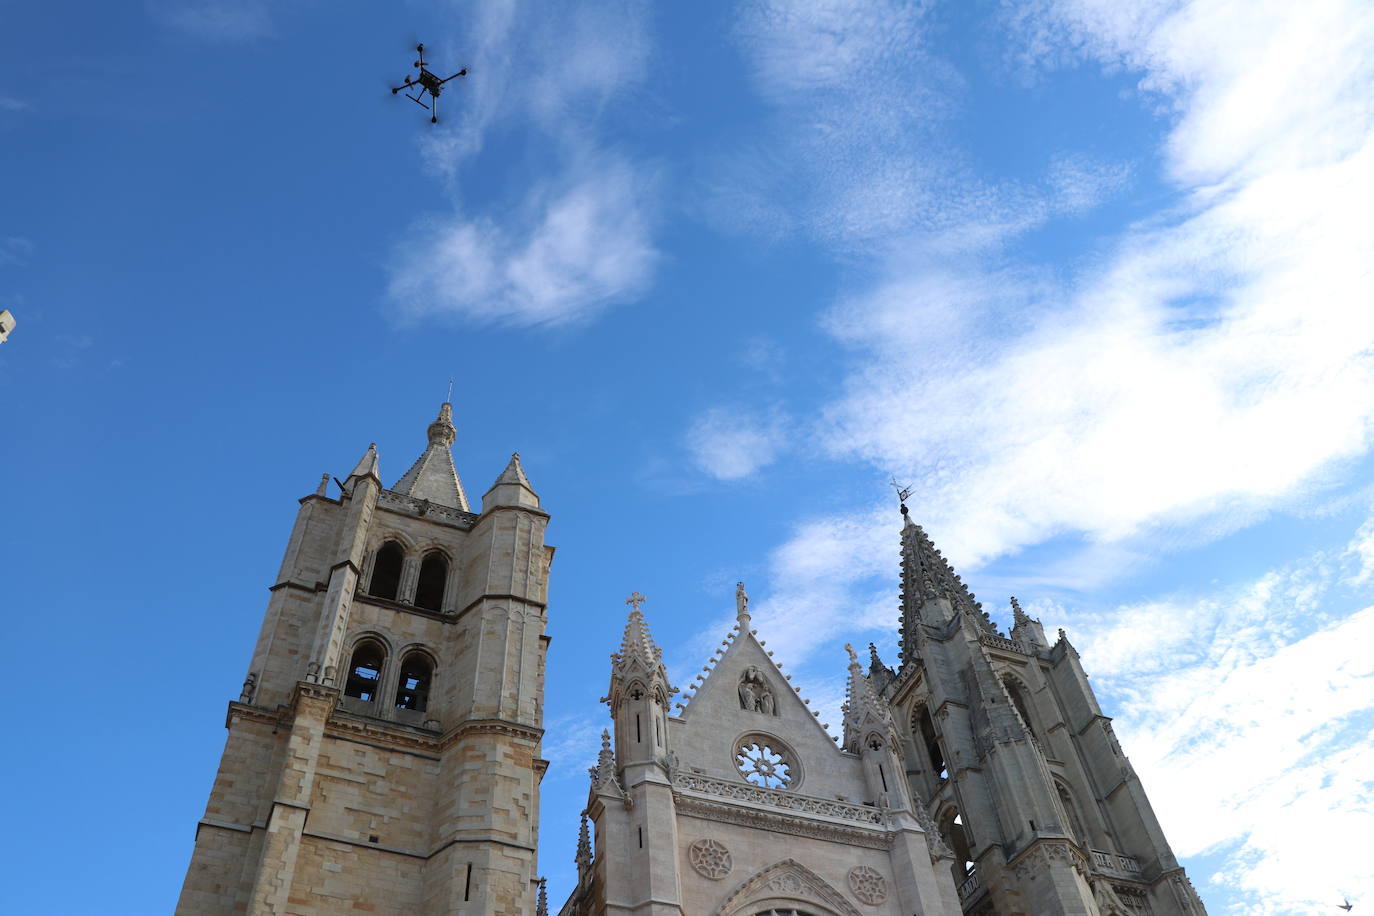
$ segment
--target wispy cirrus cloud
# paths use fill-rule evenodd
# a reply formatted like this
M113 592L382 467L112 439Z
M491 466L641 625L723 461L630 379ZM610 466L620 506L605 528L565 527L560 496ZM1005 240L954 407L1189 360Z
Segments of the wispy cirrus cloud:
M487 5L470 11L467 33L474 56L464 107L449 126L422 140L426 158L449 186L456 202L452 214L428 217L416 227L429 241L418 247L398 248L391 265L389 296L397 313L405 318L440 317L524 327L563 324L585 319L612 305L630 301L649 288L659 256L653 240L658 182L655 164L615 148L599 135L596 124L604 111L643 79L650 46L646 10L641 3L582 4L554 11L525 4ZM549 156L516 199L504 198L475 207L461 197L463 168L496 137L513 131L529 133L532 145Z
M735 480L746 477L773 462L784 448L789 424L781 412L711 408L699 415L689 428L686 438L688 449L697 467L719 480Z

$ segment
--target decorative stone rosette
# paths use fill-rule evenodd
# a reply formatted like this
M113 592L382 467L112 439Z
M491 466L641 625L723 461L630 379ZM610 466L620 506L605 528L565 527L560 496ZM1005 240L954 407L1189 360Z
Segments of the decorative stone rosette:
M864 864L851 869L848 874L848 882L851 890L860 901L869 905L877 905L883 903L887 898L888 894L885 877L875 869Z
M732 859L728 848L716 840L704 838L694 841L688 848L689 860L696 871L708 879L719 880L727 876L732 869Z

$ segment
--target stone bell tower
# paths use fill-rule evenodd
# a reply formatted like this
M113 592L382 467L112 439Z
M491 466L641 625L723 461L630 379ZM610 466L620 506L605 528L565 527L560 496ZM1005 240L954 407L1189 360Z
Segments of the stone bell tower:
M954 856L950 866L964 913L1006 916L1137 916L1203 916L1204 908L1169 846L1139 780L1096 701L1079 658L1062 629L1053 645L1012 597L1014 628L1003 636L920 527L911 521L903 504L901 658L897 672L883 667L874 654L871 674L889 704L906 749L907 779Z
M456 435L448 402L428 429L428 448L390 490L381 481L376 445L368 449L334 498L328 495L329 474L301 504L269 602L241 695L227 707L227 740L177 909L178 913L323 914L358 910L374 913L535 914L539 883L536 856L544 682L548 575L554 550L543 542L548 517L515 454L475 509L469 503L450 454Z

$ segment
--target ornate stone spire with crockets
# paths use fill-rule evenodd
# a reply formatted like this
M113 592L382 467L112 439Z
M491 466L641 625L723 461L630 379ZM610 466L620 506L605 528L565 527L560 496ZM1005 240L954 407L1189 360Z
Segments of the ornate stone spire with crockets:
M669 685L667 674L662 661L662 649L654 643L640 606L646 600L642 594L635 592L625 601L632 608L623 634L620 650L612 655L612 674L610 691L606 699L614 714L619 704L621 690L627 683L640 682L650 691L661 690L664 701L675 692Z
M849 657L846 697L842 707L843 717L843 745L847 751L857 752L859 742L868 731L876 729L886 735L891 729L891 715L887 704L878 698L868 677L863 670L853 646L848 644L844 647Z
M451 447L456 440L456 431L452 423L452 404L446 401L441 405L438 416L428 427L428 445L420 457L392 488L392 492L456 509L470 511L469 504L452 458Z
M915 629L922 623L922 609L930 599L946 599L954 613L966 610L985 631L997 634L996 627L971 592L921 527L913 522L904 503L901 508L904 522L901 538L901 653L900 668L904 669L914 660L916 653Z

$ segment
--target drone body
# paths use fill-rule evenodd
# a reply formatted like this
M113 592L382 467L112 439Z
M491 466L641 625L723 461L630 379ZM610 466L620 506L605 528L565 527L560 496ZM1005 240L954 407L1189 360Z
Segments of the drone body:
M406 97L432 112L431 123L437 123L437 101L445 84L455 78L467 75L467 68L463 68L447 78L440 78L429 70L423 56L424 46L421 42L416 48L419 56L414 65L420 72L418 78L414 79L409 75L404 76L404 85L390 89L394 95L406 90ZM430 99L428 105L423 99L427 93ZM411 95L409 90L415 90L416 95Z

